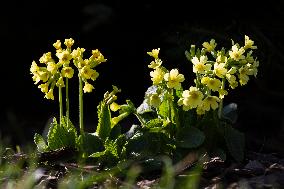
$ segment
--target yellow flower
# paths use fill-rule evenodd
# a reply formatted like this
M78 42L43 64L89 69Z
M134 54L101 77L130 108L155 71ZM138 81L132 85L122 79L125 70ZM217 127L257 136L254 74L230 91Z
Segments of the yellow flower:
M210 109L210 107L214 110L218 108L218 102L220 102L220 99L218 97L214 96L207 96L202 102L201 108L206 111L209 111Z
M40 80L44 82L46 82L49 78L49 73L45 71L38 71L37 74Z
M179 74L178 69L172 69L170 72L165 74L164 77L165 81L167 81L167 85L169 88L173 88L178 89L181 87L181 82L185 81L184 80L184 76L183 74Z
M154 94L150 96L150 105L154 107L154 108L158 108L160 106L161 102L161 100L158 94Z
M71 78L73 77L74 72L73 68L69 67L63 67L61 71L62 76L70 79Z
M150 52L148 52L146 53L156 59L158 59L158 55L159 55L160 48L156 49L154 49Z
M118 103L112 102L110 105L110 110L114 112L115 112L120 109L120 105L116 104Z
M59 40L57 40L53 45L57 50L61 50L61 41Z
M64 44L67 46L65 47L71 48L71 47L74 43L74 41L71 37L70 39L65 39Z
M94 71L93 69L92 69L88 66L84 66L80 71L80 76L85 79L90 79L91 78Z
M182 105L185 107L183 107L185 111L189 109L195 108L201 104L203 97L203 93L200 91L195 87L190 87L190 89L188 90L183 91L181 100L180 98L178 102L179 107L180 106Z
M147 66L150 68L156 69L161 66L162 62L162 60L158 58L156 59L150 63L151 64Z
M38 73L35 73L32 77L32 78L34 82L34 84L36 84L41 81L41 80Z
M30 69L30 72L34 74L35 73L38 71L39 71L39 67L37 65L35 61L33 61Z
M209 89L213 91L217 91L219 90L221 86L221 82L220 80L215 78L204 77L201 79L201 83L203 84L207 84L206 85Z
M210 42L211 43L205 42L201 45L209 52L213 51L217 45L218 44L216 44L214 39L211 39Z
M220 89L218 90L219 94L219 98L222 99L223 99L225 95L228 95L228 92L227 91L223 89Z
M237 61L245 58L246 57L242 54L246 51L245 50L243 47L239 48L238 47L237 45L233 45L232 48L231 52L230 50L229 53L230 57L235 60Z
M43 84L42 84L37 87L40 88L43 93L47 93L48 92L48 88L49 84L47 83Z
M47 69L50 73L51 71L51 74L55 74L57 71L57 65L53 62L48 62L47 65Z
M91 75L91 79L94 81L99 77L99 73L95 70L94 69Z
M46 93L45 98L48 99L54 100L53 89L49 89L48 93Z
M239 69L239 81L241 85L243 85L247 84L248 80L249 80L249 76L248 75L250 74L248 68L249 67L243 66Z
M83 48L79 48L78 46L78 48L73 50L71 54L72 58L76 59L81 58L82 58L83 54L85 51L85 49Z
M196 111L197 115L201 115L205 114L205 110L200 106L199 105L196 109Z
M248 48L253 49L257 49L257 46L253 46L254 44L254 40L253 42L250 38L249 40L249 37L245 35L245 44L244 49L250 49Z
M206 72L204 71L209 71L211 69L211 65L210 64L206 64L208 59L207 56L202 55L199 60L196 56L191 59L193 60L191 60L194 66L193 67L193 72L195 73L199 73L203 74Z
M158 68L156 69L155 70L150 72L150 76L152 77L151 80L152 80L154 85L156 85L162 82L164 77L164 73L165 74L161 69Z
M60 77L57 82L56 85L58 87L65 87L64 81L63 78L64 77Z
M107 61L107 58L106 60L102 54L101 54L95 59L99 64Z
M89 84L90 83L85 82L84 89L83 87L84 93L91 92L92 92L93 88L94 89L93 85Z
M92 49L92 54L93 58L98 58L101 54L101 52L97 49L93 50Z
M216 63L214 65L214 72L213 70L214 74L215 74L220 78L222 78L226 75L227 71L227 69L225 67L225 63L218 63L220 64Z
M51 52L47 52L46 54L45 52L39 60L40 63L46 63L52 61L53 61L51 56Z
M216 62L219 63L227 63L227 59L229 59L227 57L222 55L218 55L216 59Z
M226 77L229 83L231 88L233 89L237 87L238 86L238 82L236 81L236 77L235 76L230 74L226 74Z
M64 64L68 64L72 58L72 56L67 50L63 50L63 51L56 53L56 55L59 59L60 61L60 63Z

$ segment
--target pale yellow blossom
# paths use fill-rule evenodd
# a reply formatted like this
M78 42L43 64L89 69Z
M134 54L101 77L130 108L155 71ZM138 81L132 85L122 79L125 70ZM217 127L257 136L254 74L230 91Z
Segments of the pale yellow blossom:
M172 69L170 72L165 74L164 77L165 81L167 81L167 85L169 88L173 88L178 89L181 87L181 82L185 81L184 80L184 76L183 74L179 74L179 73L178 69Z

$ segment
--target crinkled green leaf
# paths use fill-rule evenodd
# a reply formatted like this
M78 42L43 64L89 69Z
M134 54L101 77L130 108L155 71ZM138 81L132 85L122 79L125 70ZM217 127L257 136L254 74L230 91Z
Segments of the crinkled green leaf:
M98 106L98 125L96 131L96 132L101 139L104 140L108 137L109 137L111 130L111 115L110 110L108 105L103 102L101 102Z
M79 141L79 145L80 151L84 153L88 156L91 154L98 152L100 152L104 150L103 142L99 137L94 134L96 133L84 133L84 135L80 135L78 141Z
M195 148L201 145L204 141L205 137L203 133L203 132L198 129L194 127L185 127L183 128L182 128L178 131L176 139L176 143L178 147L187 148Z
M46 151L48 147L45 140L44 139L40 134L36 133L35 132L34 138L34 142L37 146L37 150L40 152L42 152Z
M49 130L47 140L48 144L48 148L51 150L55 150L63 147L67 147L76 148L76 146L77 134L74 126L72 126L72 123L67 127L64 121L63 121L62 125L58 124L55 118L54 118Z
M237 161L242 161L244 157L244 156L245 138L243 133L242 133L228 125L226 125L224 129L224 135L226 143L227 146L229 151L233 158Z

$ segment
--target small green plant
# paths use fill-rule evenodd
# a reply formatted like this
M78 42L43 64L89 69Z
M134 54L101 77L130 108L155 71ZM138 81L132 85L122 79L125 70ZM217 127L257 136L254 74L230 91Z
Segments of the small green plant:
M112 91L105 93L103 99L97 107L98 111L98 125L94 127L95 133L88 133L84 131L83 112L83 93L91 92L94 88L89 80L95 81L99 75L95 68L106 60L99 50L93 50L90 58L84 59L83 54L86 50L82 48L72 49L74 39L66 39L64 43L66 48L62 49L60 40L53 44L56 50L57 62L53 58L51 52L45 53L39 60L43 66L39 66L33 61L30 71L36 84L43 82L38 86L45 95L45 98L54 100L54 88L58 86L59 106L59 123L54 119L50 127L46 140L40 134L35 134L34 140L40 153L67 147L72 148L79 152L79 157L93 160L108 168L125 161L135 160L143 167L142 171L161 169L163 163L161 156L170 157L175 164L182 159L190 152L195 151L199 154L206 153L213 156L217 155L225 160L228 154L237 161L242 161L244 156L244 135L232 127L234 120L227 115L232 109L237 107L231 105L224 107L223 101L230 91L239 86L246 85L251 75L256 77L259 61L253 55L253 50L257 49L252 40L246 35L243 46L233 41L229 50L223 47L217 50L217 45L214 39L203 43L201 49L192 44L189 50L184 52L186 57L192 65L195 76L194 83L186 82L191 85L184 88L185 76L176 68L169 70L163 66L163 61L159 56L160 49L155 49L146 53L153 58L149 65L152 84L145 93L145 98L142 104L136 108L134 104L128 99L125 104L120 105L116 103L117 95L121 90L114 86ZM79 133L70 120L69 109L68 81L73 78L76 69L78 73L79 87ZM130 130L122 133L123 120L130 115L134 115L140 123L137 125L133 124ZM66 101L65 105L66 113L63 113L63 95L62 90L65 86L65 97Z

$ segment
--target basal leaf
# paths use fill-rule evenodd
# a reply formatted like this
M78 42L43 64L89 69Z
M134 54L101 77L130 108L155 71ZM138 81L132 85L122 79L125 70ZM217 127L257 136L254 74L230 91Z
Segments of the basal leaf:
M179 130L177 134L176 143L178 147L187 148L195 148L201 145L204 141L205 137L203 133L198 129L194 127L184 127Z
M37 150L40 152L44 152L47 148L49 146L47 146L45 141L44 139L40 134L36 133L35 132L34 138L34 142L37 146Z
M79 141L79 145L80 151L84 153L88 156L94 153L103 151L104 149L103 143L101 139L93 133L84 133L84 135L80 135L78 141Z
M104 140L108 137L109 137L111 130L111 117L110 110L108 106L108 105L103 102L101 102L98 107L98 115L99 121L98 119L98 124L96 132L100 138Z
M227 146L229 151L233 158L237 161L242 161L244 157L244 156L245 138L243 133L242 133L228 125L226 125L224 129L224 135Z

